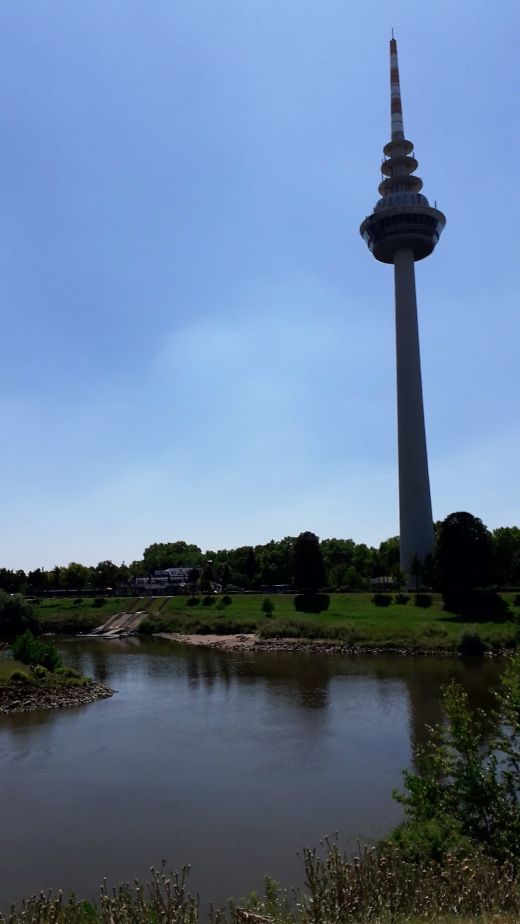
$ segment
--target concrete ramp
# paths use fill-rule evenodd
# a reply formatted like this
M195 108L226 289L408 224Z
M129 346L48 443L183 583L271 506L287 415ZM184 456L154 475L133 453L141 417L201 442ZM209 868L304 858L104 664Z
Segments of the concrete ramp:
M141 623L146 618L147 614L144 610L140 610L130 613L122 613L113 615L102 625L93 630L89 635L94 636L108 638L115 638L127 636L135 633L138 629Z

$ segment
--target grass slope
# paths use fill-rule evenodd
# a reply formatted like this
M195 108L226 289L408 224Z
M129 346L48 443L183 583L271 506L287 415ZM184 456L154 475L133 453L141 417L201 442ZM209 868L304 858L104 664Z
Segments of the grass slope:
M273 615L269 618L261 611L265 595L257 594L232 595L230 605L224 606L220 597L212 597L212 605L204 605L204 596L198 595L196 605L190 605L190 598L183 596L148 598L107 598L102 606L95 607L92 599L86 598L75 604L73 600L51 599L42 601L35 609L45 631L68 632L85 632L103 623L114 613L142 611L147 614L148 628L153 631L178 631L188 633L215 632L219 634L254 631L267 638L290 637L330 639L360 646L454 650L463 634L476 632L491 650L514 648L520 641L518 609L513 606L512 595L503 595L510 605L510 617L500 622L465 619L443 610L441 597L434 594L432 606L426 609L414 605L414 594L404 606L394 603L384 608L373 605L372 594L331 594L328 610L316 614L296 612L293 595L274 595L270 597L274 605Z

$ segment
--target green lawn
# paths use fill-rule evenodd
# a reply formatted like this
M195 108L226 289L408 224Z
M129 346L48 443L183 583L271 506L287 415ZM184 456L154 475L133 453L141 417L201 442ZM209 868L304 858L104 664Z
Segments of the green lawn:
M443 610L441 597L434 594L431 608L414 606L414 594L404 606L394 603L384 608L373 605L372 594L330 594L328 609L316 614L296 612L293 595L270 595L274 608L273 616L267 618L261 608L266 596L259 594L231 595L231 604L225 607L220 596L211 597L212 604L206 607L203 595L198 595L196 606L189 605L189 597L183 596L148 598L107 598L103 606L95 607L91 598L85 598L75 605L74 600L56 599L44 600L34 608L46 631L83 632L102 624L114 613L142 610L147 613L151 629L158 631L209 632L225 633L255 631L266 637L309 637L344 641L362 646L396 646L448 650L456 648L462 634L476 632L491 649L512 648L520 641L519 611L513 604L514 594L503 594L510 607L510 613L504 622L464 619Z
M10 682L9 681L14 670L20 670L25 673L29 673L29 668L21 662L4 657L0 654L0 683Z

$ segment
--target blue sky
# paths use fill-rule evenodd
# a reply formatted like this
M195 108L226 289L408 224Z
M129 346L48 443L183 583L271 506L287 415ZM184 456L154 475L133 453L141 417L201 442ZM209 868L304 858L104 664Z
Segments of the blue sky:
M78 561L133 560L150 542L181 538L211 549L258 543L310 529L322 537L339 536L375 544L398 531L392 269L373 260L359 235L359 224L376 202L382 147L389 139L388 39L393 25L398 42L406 135L414 142L425 194L447 214L447 228L434 255L416 267L431 485L435 519L464 508L480 516L491 528L520 522L518 396L520 277L520 225L517 220L519 128L518 114L520 7L504 0L440 0L391 3L369 0L3 0L0 11L0 283L3 323L0 399L3 445L0 461L0 566L30 568Z

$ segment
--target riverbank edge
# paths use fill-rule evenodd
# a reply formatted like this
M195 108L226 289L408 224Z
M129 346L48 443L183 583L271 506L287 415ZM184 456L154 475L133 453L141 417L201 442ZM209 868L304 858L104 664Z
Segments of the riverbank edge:
M43 685L33 682L13 682L0 685L0 714L9 714L36 711L34 710L72 707L86 704L110 697L117 691L97 682L90 680L80 685L67 685L63 684Z
M461 652L454 648L388 645L351 645L324 639L315 640L302 638L277 638L263 639L254 634L244 634L229 635L207 634L203 635L161 632L153 635L157 638L161 638L179 644L228 652L268 652L303 653L333 655L381 655L455 657L462 657ZM486 651L480 657L507 657L513 652L505 651Z

